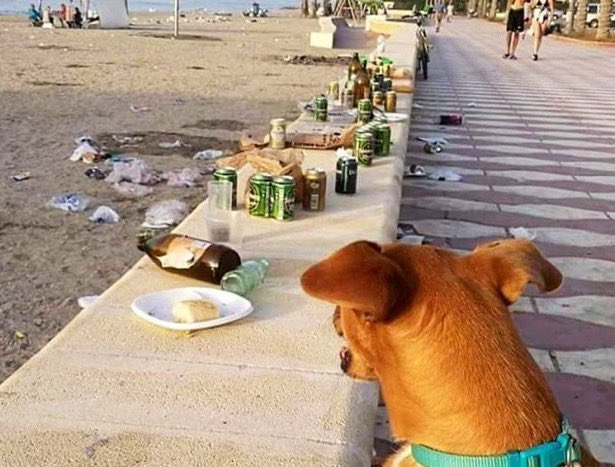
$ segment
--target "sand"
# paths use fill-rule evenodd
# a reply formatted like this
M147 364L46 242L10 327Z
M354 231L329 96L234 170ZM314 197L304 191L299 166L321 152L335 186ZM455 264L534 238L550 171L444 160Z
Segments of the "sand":
M242 130L262 128L272 117L296 118L298 101L323 91L330 80L339 78L344 71L341 66L285 64L282 58L288 55L324 55L333 58L339 51L309 50L309 32L317 28L317 21L286 17L278 16L249 23L236 15L229 23L210 24L196 21L195 14L188 14L182 30L186 36L183 40L171 40L167 15L137 15L137 26L127 31L47 29L30 28L23 19L0 17L1 66L0 71L0 251L0 382L41 348L78 313L77 297L100 293L113 283L141 256L134 242L147 207L161 199L181 199L193 207L204 199L205 187L183 188L156 186L152 195L136 199L121 197L108 183L87 178L84 174L89 165L67 160L75 147L74 139L84 134L108 142L111 135L143 135L144 143L136 148L120 148L127 154L136 154L157 170L206 166L190 157L198 150L213 148L231 149ZM70 214L44 207L51 196L66 192L85 193L93 201L87 212ZM123 221L114 225L96 225L87 219L98 205L108 205L119 213ZM179 138L192 146L178 151L158 149L157 142L171 142ZM9 176L27 169L33 177L23 182L12 182ZM132 112L130 106L151 108L150 112Z

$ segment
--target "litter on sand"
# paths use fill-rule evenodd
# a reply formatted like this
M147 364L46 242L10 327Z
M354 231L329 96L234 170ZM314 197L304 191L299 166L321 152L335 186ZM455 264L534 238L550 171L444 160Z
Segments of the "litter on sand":
M136 105L131 105L130 108L130 110L136 113L145 112L150 111L150 108L146 107L147 106L139 107L134 106Z
M102 180L106 178L106 174L100 169L97 167L92 167L87 169L84 173L87 177L92 178L98 180Z
M130 136L122 136L112 135L112 139L118 143L124 145L136 145L141 142L143 141L143 137L137 136L132 137Z
M149 195L153 193L153 188L146 186L124 181L113 183L112 187L120 194L124 196L131 197L141 197Z
M224 152L220 150L207 149L209 150L204 150L196 153L193 158L195 160L214 160L219 158L223 156Z
M116 163L127 163L136 160L136 158L131 156L127 156L120 154L116 154L118 155L113 155L107 159L105 160L105 164L108 165L112 165Z
M426 173L423 167L419 165L415 164L411 164L410 166L405 168L403 175L403 178L418 177L425 177Z
M92 304L97 300L99 296L97 295L91 295L87 296L83 296L78 298L77 301L78 305L82 308L86 308L88 306Z
M103 224L106 223L117 223L120 219L120 215L111 208L107 206L99 206L90 217L89 220L94 222Z
M26 171L13 175L10 177L12 181L18 182L26 180L30 178L31 177L31 173L27 171Z
M81 160L85 162L90 163L103 159L105 156L103 152L97 147L94 144L91 140L85 140L81 142L70 157L70 161L77 162Z
M145 217L145 221L141 226L154 229L164 229L178 224L188 213L188 207L186 203L178 200L165 200L154 204L146 211Z
M512 236L516 239L524 239L532 241L536 238L536 233L529 230L523 227L516 227L514 228L509 228L509 231Z
M202 175L199 169L193 168L186 168L182 169L178 169L167 172L162 176L167 179L167 185L173 187L193 187L202 179Z
M463 176L449 169L439 169L435 171L427 174L427 178L434 180L441 181L453 181L455 182L463 180Z
M115 183L125 181L145 185L155 185L161 181L161 177L149 167L145 161L141 159L135 159L128 162L113 163L113 171L107 176L106 181L110 183Z
M169 149L185 147L189 147L189 145L184 143L180 140L179 139L171 143L167 142L162 142L158 144L159 147L165 149Z
M69 212L78 212L83 211L87 208L89 204L89 200L87 197L80 195L76 193L65 193L67 194L58 195L51 198L47 205L50 207L63 210Z

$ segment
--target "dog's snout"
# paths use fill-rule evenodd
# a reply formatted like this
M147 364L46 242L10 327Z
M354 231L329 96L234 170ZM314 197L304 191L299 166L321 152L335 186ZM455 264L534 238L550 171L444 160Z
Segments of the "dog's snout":
M350 366L352 357L351 356L350 348L344 347L340 350L340 364L341 370L345 373L347 372Z

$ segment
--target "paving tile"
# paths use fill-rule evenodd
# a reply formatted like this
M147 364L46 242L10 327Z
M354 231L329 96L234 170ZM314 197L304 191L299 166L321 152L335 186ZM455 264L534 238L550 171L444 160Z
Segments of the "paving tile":
M511 193L524 196L529 196L547 199L585 198L588 199L590 198L589 194L581 191L568 190L538 186L516 185L514 186L494 186L493 191L500 192Z
M562 166L579 168L583 168L592 170L603 171L615 172L615 163L599 162L578 162L562 162L561 164Z
M412 198L405 197L401 199L402 205L410 206L414 206L427 209L447 211L490 211L497 212L498 209L496 204L444 197L422 197Z
M549 219L606 219L607 217L605 213L583 209L547 204L531 204L509 205L502 204L500 207L503 212L522 214L530 216L539 217Z
M600 176L602 175L588 176L578 175L574 177L580 181L584 182L601 184L615 186L615 176Z
M554 354L559 364L561 371L588 376L610 382L615 382L615 349L611 348L605 348L601 349L594 349L586 351L555 351Z
M496 227L467 222L442 219L435 219L431 220L422 220L414 221L413 224L418 233L422 235L429 236L449 238L469 238L492 237L503 237L507 235L505 229Z
M580 229L538 227L531 229L536 235L536 241L565 245L575 246L582 245L586 247L615 246L615 235L605 234L598 233Z
M513 170L487 170L485 174L492 176L512 178L519 182L536 181L574 181L573 175L559 174L547 172L535 171Z
M495 156L494 156L490 157L483 157L481 160L485 162L501 164L508 165L512 165L516 167L520 167L543 166L547 166L558 165L558 163L547 159L543 159L524 157Z
M589 281L610 282L615 282L615 262L597 259L589 258L563 257L565 258L550 258L550 260L562 273L566 277L570 277Z
M591 430L585 429L583 431L584 437L593 455L601 462L610 462L611 464L615 462L615 430Z
M428 190L457 192L476 191L489 191L489 187L484 185L466 183L462 182L442 181L434 181L426 179L417 179L409 178L404 180L403 185L405 187L415 187Z
M529 349L530 353L538 365L542 370L547 372L551 372L555 371L551 358L549 355L548 351L535 349Z

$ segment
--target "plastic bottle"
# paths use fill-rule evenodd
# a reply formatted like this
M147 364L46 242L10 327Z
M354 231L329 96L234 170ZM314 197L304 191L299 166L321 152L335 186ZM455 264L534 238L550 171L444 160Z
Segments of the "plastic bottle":
M245 262L235 270L228 272L222 277L220 284L222 290L235 293L242 296L246 296L250 292L262 284L269 268L269 261L265 259L259 259Z

